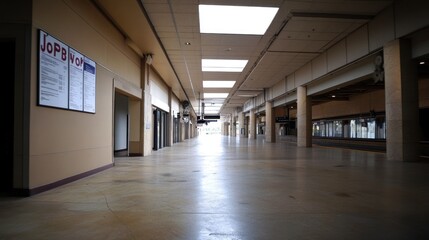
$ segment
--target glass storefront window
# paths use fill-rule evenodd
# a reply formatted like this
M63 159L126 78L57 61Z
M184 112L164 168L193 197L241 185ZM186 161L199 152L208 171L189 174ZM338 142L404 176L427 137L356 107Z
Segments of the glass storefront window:
M320 124L320 131L321 135L319 136L325 137L326 136L325 132L326 134L325 129L325 124L326 123L322 122Z
M361 138L368 138L368 132L367 121L362 119L361 122L361 134L362 134Z
M342 121L334 121L334 137L343 137L342 132Z
M368 119L367 121L367 125L368 133L367 138L374 139L375 139L375 131L376 123L375 119Z
M348 120L344 120L343 123L343 132L344 136L342 137L346 138L350 138L350 131L351 133L350 126L350 121Z
M361 121L357 120L359 121L356 121L356 138L362 138L362 126Z
M387 138L386 137L386 128L385 119L384 117L380 118L380 117L376 119L377 131L377 133L376 138L383 139Z
M327 137L333 137L333 122L328 122L327 125Z
M351 120L350 123L350 136L351 138L355 138L357 137L356 128L356 120Z
M376 118L359 118L347 120L329 120L331 121L322 120L313 122L313 136L326 137L349 138L379 139L385 139L386 135L385 120L384 116L380 116Z

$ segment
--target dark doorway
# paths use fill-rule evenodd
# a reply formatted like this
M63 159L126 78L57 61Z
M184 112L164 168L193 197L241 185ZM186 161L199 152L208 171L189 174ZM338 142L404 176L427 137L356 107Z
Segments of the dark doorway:
M180 142L180 118L178 117L176 118L174 118L173 125L173 143L177 143Z
M117 157L125 156L129 156L129 101L128 97L118 92L115 92L114 116L114 156Z
M167 126L167 122L168 114L165 112L159 109L155 109L153 112L154 125L153 144L153 149L156 150L160 149L166 146L167 144L167 130L168 132Z
M420 124L422 132L422 139L425 141L429 141L429 124L428 126L429 120L429 108L424 108L426 109L420 109L420 115L419 113L420 119Z
M5 193L10 193L13 189L13 166L14 130L14 105L15 89L14 85L15 81L15 42L12 40L0 39L0 52L2 55L0 62L0 71L2 74L2 88L5 92L1 95L1 101L0 101L3 114L2 121L3 122L1 131L3 140L3 144L1 144L2 161L0 169L0 174L3 178L0 182L0 192Z

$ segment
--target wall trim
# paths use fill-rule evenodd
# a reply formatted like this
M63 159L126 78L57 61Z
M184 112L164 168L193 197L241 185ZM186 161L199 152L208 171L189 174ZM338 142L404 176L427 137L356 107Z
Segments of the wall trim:
M112 162L109 164L101 167L85 172L57 181L49 184L38 187L31 189L16 189L15 192L20 196L30 196L38 194L58 187L75 181L89 176L100 172L110 168L114 166Z

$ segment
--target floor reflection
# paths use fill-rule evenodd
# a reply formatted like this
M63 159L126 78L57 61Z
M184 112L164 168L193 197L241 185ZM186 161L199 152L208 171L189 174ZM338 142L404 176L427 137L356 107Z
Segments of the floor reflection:
M198 239L240 239L238 235L239 231L236 221L232 219L230 214L233 210L233 203L231 197L230 188L226 185L228 181L225 169L227 164L226 160L218 157L223 155L225 151L223 144L224 137L217 135L207 135L199 139L198 155L201 156L200 163L202 177L200 179L198 201L198 211L203 214L201 216L199 236Z

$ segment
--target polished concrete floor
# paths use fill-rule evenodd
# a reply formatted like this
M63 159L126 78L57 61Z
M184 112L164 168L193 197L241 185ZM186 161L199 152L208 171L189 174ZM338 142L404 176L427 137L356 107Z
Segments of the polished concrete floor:
M254 140L231 138L220 136L203 136L162 149L147 157L117 158L113 168L52 190L27 198L0 198L0 239L103 239L183 239L187 240L220 239L266 240L281 239L429 239L429 163L386 162L384 153L321 147L298 148L292 143L265 143L262 139Z

